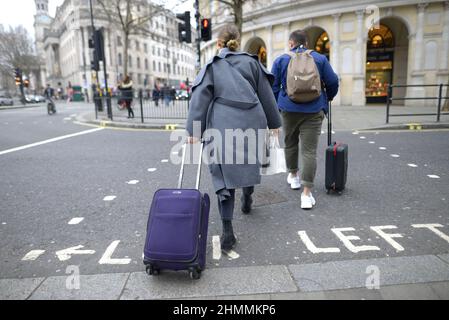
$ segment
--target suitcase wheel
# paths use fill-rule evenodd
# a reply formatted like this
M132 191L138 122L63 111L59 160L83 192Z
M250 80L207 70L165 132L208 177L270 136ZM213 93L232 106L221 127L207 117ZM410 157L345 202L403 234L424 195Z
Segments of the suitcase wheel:
M195 280L200 279L201 275L201 270L198 268L190 268L189 271L189 275L191 279Z
M147 266L146 267L146 272L148 275L152 275L155 276L160 274L160 270L151 265Z

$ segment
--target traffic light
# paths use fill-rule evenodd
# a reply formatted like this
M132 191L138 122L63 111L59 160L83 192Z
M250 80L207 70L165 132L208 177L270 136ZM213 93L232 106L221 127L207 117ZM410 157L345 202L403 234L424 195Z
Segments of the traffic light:
M15 68L15 82L17 86L22 84L22 72L19 68Z
M201 22L201 40L203 41L207 41L211 40L212 36L211 21L211 19L202 19Z
M176 15L177 19L179 19L183 21L182 23L178 23L178 31L179 41L182 42L191 43L191 34L190 15L190 11L187 11L183 14L178 14Z
M99 65L99 61L103 60L104 49L104 45L102 31L100 30L95 30L92 37L89 40L89 48L94 50L93 51L93 60L91 60L91 69L96 71L100 71Z
M28 88L29 87L29 83L30 83L28 79L24 79L26 80L23 80L24 87Z

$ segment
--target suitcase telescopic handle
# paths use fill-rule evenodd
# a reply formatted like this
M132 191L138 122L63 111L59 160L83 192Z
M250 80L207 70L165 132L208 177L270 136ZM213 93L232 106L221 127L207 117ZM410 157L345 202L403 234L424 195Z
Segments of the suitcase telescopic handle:
M185 160L187 143L184 143L182 147L182 158L180 171L179 176L178 184L178 188L179 190L182 186L184 172ZM195 189L199 189L201 173L202 157L204 144L203 140L201 143L200 150L198 166L197 171Z
M331 104L332 103L328 102L328 115L327 120L328 124L327 128L328 134L328 145L331 145L332 136L331 138L332 132L331 114Z

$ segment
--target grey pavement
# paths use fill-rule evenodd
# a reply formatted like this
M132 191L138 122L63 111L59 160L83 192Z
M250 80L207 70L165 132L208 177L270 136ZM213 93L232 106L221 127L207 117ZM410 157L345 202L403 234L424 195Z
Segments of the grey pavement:
M449 264L440 260L435 256L412 256L366 260L337 261L331 263L282 266L264 266L206 269L200 280L190 280L184 272L164 272L158 276L149 276L143 272L97 274L93 275L81 275L75 281L71 275L42 278L8 279L0 279L0 299L61 300L96 300L189 299L212 300L317 300L373 299L378 300L406 299L445 300L449 299ZM366 270L366 266L376 266L379 270L379 284L367 281L368 274Z
M333 129L339 131L362 130L371 130L424 129L449 128L449 112L443 112L438 123L435 116L398 116L390 117L388 125L386 122L386 105L350 106L340 106L336 105L332 107L333 114L332 118L333 122ZM175 128L184 128L186 113L183 106L171 107L167 108L163 107L155 108L151 103L146 103L143 105L144 121L141 120L141 114L139 106L134 107L135 119L126 119L126 111L118 111L114 109L114 121L110 121L105 112L99 113L96 120L94 111L84 113L78 117L78 121L94 124L114 127L143 128L165 128L166 125L175 125ZM390 114L411 114L436 113L436 108L432 106L426 106L410 107L391 105ZM153 110L160 110L164 110L159 113Z

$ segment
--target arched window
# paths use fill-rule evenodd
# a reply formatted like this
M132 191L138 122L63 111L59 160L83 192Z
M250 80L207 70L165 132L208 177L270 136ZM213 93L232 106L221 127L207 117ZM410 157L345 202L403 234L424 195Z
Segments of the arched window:
M315 47L315 51L324 55L329 59L330 45L330 43L329 38L327 32L323 32L319 37L316 42Z
M390 29L386 26L381 24L378 28L372 28L369 30L368 37L368 49L387 48L393 48L394 46L394 40L393 35Z

